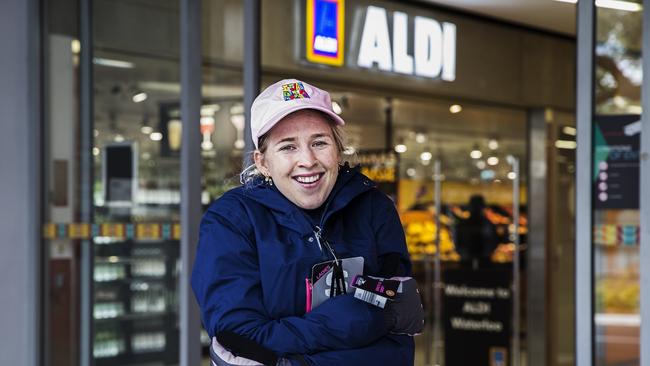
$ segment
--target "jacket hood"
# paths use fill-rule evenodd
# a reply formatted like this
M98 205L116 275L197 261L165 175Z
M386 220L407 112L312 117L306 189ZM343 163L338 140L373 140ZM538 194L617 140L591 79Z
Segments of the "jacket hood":
M243 195L270 209L278 214L279 223L295 229L298 224L301 228L301 232L308 228L310 232L313 228L306 217L302 209L290 201L273 185L269 186L260 178L256 178L252 181L240 188ZM352 167L347 163L344 165L340 165L337 179L333 188L330 194L324 203L324 208L321 220L321 226L323 226L329 216L335 212L343 208L356 197L371 189L375 188L376 184L360 172L360 166Z

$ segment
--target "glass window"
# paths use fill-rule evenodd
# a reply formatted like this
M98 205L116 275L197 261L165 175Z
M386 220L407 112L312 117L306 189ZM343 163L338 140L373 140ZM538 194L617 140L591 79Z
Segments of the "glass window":
M218 198L226 191L240 184L239 175L243 167L245 142L244 137L245 122L243 100L243 79L242 66L244 42L243 37L243 2L239 0L202 0L202 53L203 57L202 80L202 95L200 127L202 138L201 146L202 166L202 203L205 209L214 200ZM208 355L207 347L210 342L207 332L202 329L201 334L204 355Z
M639 334L640 328L639 295L639 146L641 105L640 98L642 75L641 53L642 35L642 21L641 2L634 1L629 6L639 5L635 11L614 10L601 7L597 7L597 43L595 51L596 64L595 77L596 112L593 123L593 197L592 201L594 225L593 230L594 261L595 335L595 364L605 366L626 364L639 365Z
M180 144L181 140L179 54L179 10L177 1L140 2L96 0L93 4L93 37L94 142L93 153L95 157L94 196L94 252L93 327L94 333L92 354L96 365L167 363L178 363L178 269L180 226Z

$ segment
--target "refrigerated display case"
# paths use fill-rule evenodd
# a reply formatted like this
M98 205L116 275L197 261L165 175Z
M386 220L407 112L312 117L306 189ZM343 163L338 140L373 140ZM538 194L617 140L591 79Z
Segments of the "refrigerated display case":
M117 365L140 364L150 362L175 363L178 359L178 347L167 347L178 342L178 282L179 246L177 240L142 240L95 237L94 286L93 316L94 320L94 341L93 354L96 365Z

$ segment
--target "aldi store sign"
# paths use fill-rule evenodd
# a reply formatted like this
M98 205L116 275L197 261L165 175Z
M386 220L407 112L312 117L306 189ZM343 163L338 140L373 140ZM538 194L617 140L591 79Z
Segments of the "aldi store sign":
M456 76L456 25L448 22L441 23L433 19L420 16L413 17L411 27L408 14L398 11L392 12L392 29L389 25L389 13L383 8L369 5L365 11L360 41L352 46L357 51L355 63L358 67L371 69L376 67L382 71L431 78L440 78L446 81L454 81ZM343 66L344 5L342 0L308 0L307 9L307 59L312 62ZM355 25L354 29L360 29L361 25ZM412 28L412 34L408 31Z
M406 13L397 11L393 12L392 43L389 30L387 13L385 9L372 6L368 6L366 13L357 60L357 65L364 68L371 68L376 64L380 70L432 78L440 77L444 80L449 81L455 80L456 25L449 23L440 23L432 19L419 16L414 17L414 35L409 37L408 17ZM408 44L413 43L413 56L408 53Z

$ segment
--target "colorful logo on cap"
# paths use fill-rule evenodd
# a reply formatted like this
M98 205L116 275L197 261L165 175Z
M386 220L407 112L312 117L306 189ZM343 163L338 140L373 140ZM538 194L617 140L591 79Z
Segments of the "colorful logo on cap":
M310 98L309 94L308 94L303 85L302 82L296 82L292 83L282 84L282 89L284 100L287 101L291 100L298 99Z

